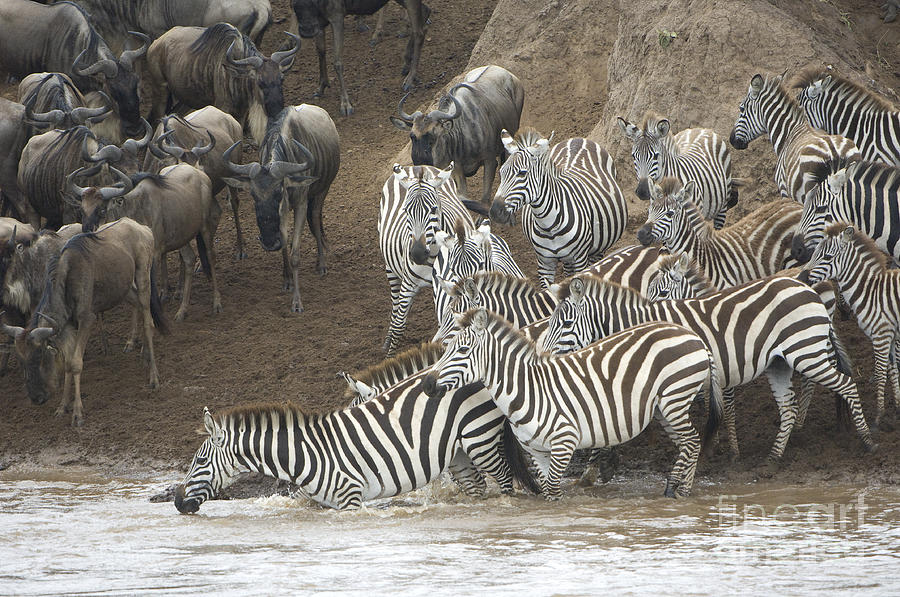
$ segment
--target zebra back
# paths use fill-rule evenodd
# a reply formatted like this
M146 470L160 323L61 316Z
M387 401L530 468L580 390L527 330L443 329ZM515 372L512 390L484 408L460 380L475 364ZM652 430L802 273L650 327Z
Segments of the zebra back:
M409 349L358 372L344 376L349 386L345 392L344 397L352 407L382 392L411 376L434 364L443 352L443 345L436 343L423 343L419 346ZM359 386L350 381L365 384L369 389L364 396L359 390Z

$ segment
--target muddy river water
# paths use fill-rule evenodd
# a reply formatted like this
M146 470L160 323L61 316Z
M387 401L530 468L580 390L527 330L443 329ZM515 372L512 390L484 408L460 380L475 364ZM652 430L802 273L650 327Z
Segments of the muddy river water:
M690 499L675 501L662 498L663 478L623 480L587 490L569 486L562 502L548 504L535 497L492 495L482 501L465 498L447 483L438 483L404 497L372 503L356 513L321 509L304 498L276 497L206 502L197 515L179 515L171 503L149 503L149 497L180 476L176 474L146 478L110 478L87 471L0 471L0 594L32 595L125 594L310 594L314 593L383 595L466 594L537 595L560 594L761 594L815 595L863 591L881 595L900 595L900 488L843 486L793 487L771 484L711 485L698 482Z

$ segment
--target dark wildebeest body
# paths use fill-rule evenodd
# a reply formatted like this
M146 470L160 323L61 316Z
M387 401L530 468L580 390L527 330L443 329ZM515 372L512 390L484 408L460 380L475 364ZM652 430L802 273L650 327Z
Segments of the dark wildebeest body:
M184 161L200 168L210 177L213 197L223 188L227 188L234 217L237 237L235 251L235 258L240 259L246 258L238 211L239 201L237 190L225 184L224 178L230 175L230 171L223 157L225 150L243 138L241 126L232 116L213 106L206 106L183 117L176 115L166 116L156 130L153 138L157 140L164 132L173 131L167 139L172 145L163 145L168 154L152 145L144 160L143 168L144 172L157 173L164 166L173 165L179 161ZM196 149L209 143L210 135L215 146L197 158ZM186 152L183 148L194 148Z
M466 196L466 177L473 176L483 165L484 169L482 200L485 205L490 203L492 186L498 165L497 160L504 157L504 147L500 139L500 133L504 128L512 134L518 129L524 98L524 88L516 76L501 67L490 65L477 68L467 73L426 114L418 110L411 115L403 111L404 96L398 109L399 117L391 117L392 122L398 129L410 132L412 161L416 165L432 165L443 169L452 162L455 166L453 175L460 195Z
M82 92L102 90L112 99L126 132L137 132L140 126L138 87L139 80L133 69L133 62L147 50L146 36L140 36L146 42L138 50L125 50L117 60L105 42L91 26L84 10L72 2L62 2L48 6L25 0L5 0L0 5L0 74L5 73L21 78L35 72L59 72L67 74Z
M60 129L67 129L80 125L89 125L93 132L95 124L105 120L110 116L111 107L106 105L95 108L89 108L85 97L68 76L62 73L45 73L31 73L20 82L18 90L19 100L27 108L26 119L34 122L29 125L29 137L44 131L49 127ZM120 141L118 131L120 124L116 117L114 126L115 130L113 137L116 142ZM98 94L103 100L109 99L100 92L90 92ZM110 131L110 127L106 124L104 131Z
M340 166L339 136L333 122L326 111L314 105L288 106L270 125L260 151L260 161L245 165L234 164L230 159L231 147L224 156L236 176L227 180L228 184L249 188L254 201L257 222L262 246L267 251L283 250L284 290L293 289L291 312L300 313L303 309L299 291L299 241L304 215L317 244L317 270L321 276L326 272L326 243L322 220L322 210L325 198ZM288 244L287 210L293 210L293 230Z
M149 119L152 123L166 112L168 96L186 106L196 108L213 105L234 116L258 145L262 142L268 121L278 115L284 107L282 84L283 74L290 68L299 45L299 39L294 49L272 53L271 59L263 56L248 38L231 25L220 23L206 29L198 27L174 27L150 45L147 57L147 71L153 95L152 109Z
M126 218L103 227L96 232L77 235L66 243L58 257L51 260L47 270L47 284L28 328L3 325L3 331L15 338L16 351L25 364L26 386L31 401L39 405L58 390L58 360L66 367L62 401L56 415L64 414L68 410L74 380L73 425L80 425L83 421L80 381L83 364L83 353L93 325L99 314L125 301L134 307L131 343L136 335L138 316L142 318L145 353L150 369L150 388L156 388L159 384L153 345L153 322L165 333L166 323L151 280L151 264L153 256L153 234L148 228Z
M155 40L174 26L193 26L208 27L220 22L232 24L259 45L265 31L271 22L271 3L267 0L79 0L79 4L90 13L92 24L114 50L124 49L129 29L139 31Z
M292 6L296 21L298 33L301 38L314 38L319 61L320 83L316 95L321 96L329 85L325 56L325 45L324 28L331 24L333 35L333 66L337 75L341 91L341 115L346 116L353 114L353 108L349 99L344 81L342 57L345 15L369 15L381 9L389 0L292 0ZM402 74L406 76L402 88L406 91L411 90L417 79L417 70L423 42L425 25L424 6L420 0L396 0L406 7L410 25L410 34L404 57L404 64Z
M22 151L29 138L28 127L25 121L25 109L23 105L0 97L0 208L5 209L8 204L14 208L18 217L23 220L27 220L27 213L21 213L22 208L27 205L27 201L18 188L17 175Z

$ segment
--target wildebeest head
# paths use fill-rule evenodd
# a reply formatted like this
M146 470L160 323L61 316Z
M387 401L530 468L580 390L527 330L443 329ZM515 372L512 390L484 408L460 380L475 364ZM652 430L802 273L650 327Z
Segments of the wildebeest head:
M59 367L61 358L56 343L58 336L55 327L36 327L29 329L1 324L3 332L14 339L15 350L23 366L27 393L33 404L42 404L57 393L59 384ZM43 317L38 314L37 318Z
M184 148L170 140L177 132L173 129L166 129L167 124L166 119L163 120L165 132L159 136L153 144L149 145L149 149L153 156L160 160L165 161L169 160L170 156L175 158L176 162L182 162L198 168L200 159L214 148L216 143L216 139L209 130L206 131L208 138L208 142L200 141L190 150Z
M650 195L650 204L647 221L637 232L637 238L643 245L648 246L658 242L665 243L673 239L684 217L685 203L692 199L696 184L692 180L681 186L677 179L671 178L664 178L660 185L653 181L649 181Z
M618 126L625 136L632 144L631 152L638 182L635 192L638 197L643 200L650 200L649 181L658 181L662 175L661 157L662 153L662 141L670 134L670 124L667 119L659 118L654 115L647 115L643 130L636 125L618 116L617 121Z
M441 223L442 216L439 189L451 176L455 165L451 162L447 168L436 173L415 166L410 177L398 164L394 164L393 169L395 176L400 175L399 183L405 192L403 207L411 237L409 256L412 262L419 265L428 265L437 254L439 248L435 240L436 233L442 228Z
M327 26L328 22L323 13L322 7L325 3L320 0L292 0L291 4L297 21L299 35L303 38L312 38L316 36Z
M134 61L145 54L150 44L150 38L141 32L130 31L129 33L141 39L142 43L141 47L135 50L124 50L117 61L111 57L105 58L101 56L97 61L90 65L85 66L81 64L88 50L82 51L73 64L73 71L77 74L82 76L101 75L102 86L104 90L112 99L115 104L125 132L130 135L139 134L141 130L141 121L139 112L140 104L138 91L139 83L139 78L134 69Z
M106 220L108 211L110 207L110 201L114 201L117 207L124 203L124 197L133 187L130 177L115 168L110 167L110 171L116 175L120 182L116 186L102 187L80 187L73 181L77 176L91 176L99 172L101 165L99 164L89 168L82 167L68 175L66 179L68 191L81 200L79 201L72 199L74 205L80 207L83 213L82 228L84 232L93 232Z
M233 482L241 468L234 456L234 452L229 449L229 430L213 418L208 409L204 407L204 423L205 431L208 435L196 453L184 482L176 488L174 505L181 514L191 514L198 511L203 502L213 497Z
M286 157L287 151L283 138L279 138L272 158L266 165L255 162L243 165L234 163L230 158L232 152L241 142L236 142L224 152L223 159L231 171L236 176L223 179L229 186L249 189L253 199L260 236L260 242L266 251L275 251L283 248L284 242L281 227L281 213L286 210L282 203L287 200L287 187L301 188L311 184L318 178L305 174L315 166L315 159L308 149L295 139L291 139L293 146L305 157L303 162L281 160L277 157Z
M236 39L229 47L225 55L226 59L225 66L229 73L235 76L252 79L260 91L265 112L270 119L275 117L284 109L284 100L282 84L284 75L290 68L296 54L299 49L300 41L296 35L286 32L284 33L296 42L293 48L282 51L277 51L267 58L259 52L248 38L243 38L245 58L234 58Z
M454 127L454 121L462 115L462 106L453 93L457 85L445 97L442 103L449 101L452 111L447 111L439 109L432 110L426 114L420 111L416 111L411 115L404 112L403 105L409 95L408 93L401 99L398 108L399 117L391 116L391 121L398 129L409 132L412 146L411 153L413 164L418 165L434 165L434 148L443 135Z

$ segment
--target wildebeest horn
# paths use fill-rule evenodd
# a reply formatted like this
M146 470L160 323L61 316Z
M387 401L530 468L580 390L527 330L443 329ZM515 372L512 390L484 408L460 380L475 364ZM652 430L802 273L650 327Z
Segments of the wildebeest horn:
M112 102L108 96L102 91L97 92L105 102L105 106L99 106L95 108L83 107L74 108L71 112L71 118L75 124L83 124L87 121L94 122L98 122L110 114L112 110Z
M85 167L81 167L66 176L66 188L73 194L79 197L81 197L88 188L78 186L74 181L75 178L79 176L87 176L86 171L89 170ZM99 172L100 167L99 165L92 168L96 168Z
M7 244L7 249L11 252L15 249L16 243L17 229L17 225L14 225L12 233L12 236L8 239ZM3 312L0 312L0 316L2 316Z
M432 120L452 120L457 118L461 115L462 109L459 102L452 93L458 86L456 86L447 95L451 100L454 106L454 112L452 113L442 111L437 109L433 110L428 114L428 118Z
M140 150L148 146L153 134L153 130L149 123L145 119L141 118L141 121L144 127L145 133L141 139L126 139L121 148L133 156L136 156Z
M133 184L130 177L114 167L110 166L109 169L119 180L123 186L104 187L99 190L104 200L106 200L125 195L133 189Z
M157 137L153 145L157 148L157 150L164 153L160 157L164 159L168 155L180 159L185 150L178 145L168 142L168 138L172 136L177 132L173 129L165 130L165 132ZM158 155L155 152L154 155Z
M38 342L40 342L54 335L57 332L51 327L38 327L30 331L28 335L29 339Z
M269 165L269 171L272 176L279 179L294 174L298 174L308 170L315 165L315 160L313 156L305 146L295 139L291 139L294 145L306 158L304 162L272 161Z
M247 66L252 69L258 69L263 63L262 57L256 56L251 56L236 60L233 56L233 51L234 43L238 40L234 40L226 52L226 59L231 65L239 67L245 70Z
M139 38L142 42L142 45L138 48L134 50L124 50L120 56L119 62L128 69L134 71L133 62L137 59L144 55L149 47L151 39L143 33L135 31L128 31L129 34Z
M289 66L294 56L298 52L300 45L300 38L289 32L285 32L286 35L294 40L294 46L292 49L274 52L271 56L271 59L280 66L285 67Z
M407 92L401 99L398 106L398 114L400 118L407 122L411 123L414 119L415 115L410 115L404 112L403 107L404 104L411 92ZM416 111L416 114L420 114L421 112Z
M96 163L104 163L108 161L117 162L122 159L122 150L118 147L112 144L103 146L96 152L91 154L87 148L87 143L88 139L86 136L82 144L82 159L87 162Z
M58 109L51 110L47 112L35 113L32 110L31 103L25 105L25 119L29 124L42 125L48 124L54 126L62 121L65 117L65 112Z
M110 59L102 59L89 66L85 67L78 66L88 49L84 49L78 56L73 63L73 71L77 74L83 76L87 76L102 72L108 78L114 78L118 71L118 66L114 60Z
M209 141L209 143L205 145L199 145L199 141L192 149L191 152L194 156L198 158L210 152L214 148L216 144L216 140L209 130L207 130L207 134Z
M232 162L230 156L232 152L242 141L237 141L228 148L223 154L223 158L231 172L240 175L246 176L253 179L259 172L261 168L260 164L257 162L253 162L243 165Z
M23 332L25 331L24 328L17 326L11 326L4 323L0 325L0 329L6 334L11 337L15 339Z

